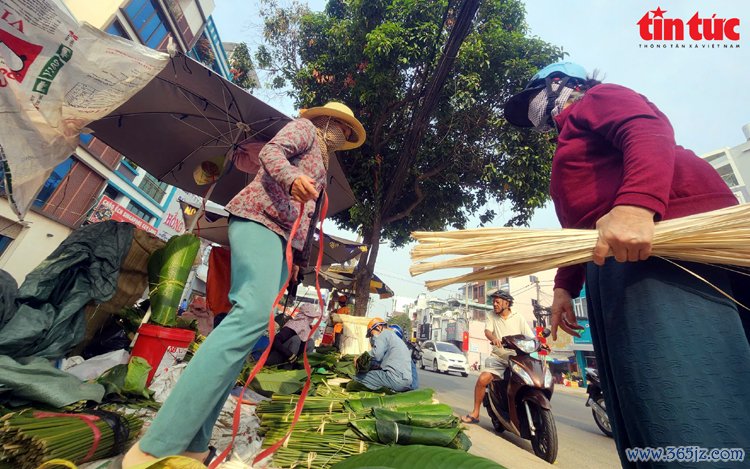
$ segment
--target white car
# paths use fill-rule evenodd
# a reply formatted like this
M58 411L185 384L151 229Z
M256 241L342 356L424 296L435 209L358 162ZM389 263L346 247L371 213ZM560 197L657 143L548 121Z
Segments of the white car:
M468 364L466 358L460 349L451 343L435 341L425 341L422 346L422 352L421 369L425 369L426 366L431 367L433 371L448 373L452 371L460 373L464 377L468 377Z

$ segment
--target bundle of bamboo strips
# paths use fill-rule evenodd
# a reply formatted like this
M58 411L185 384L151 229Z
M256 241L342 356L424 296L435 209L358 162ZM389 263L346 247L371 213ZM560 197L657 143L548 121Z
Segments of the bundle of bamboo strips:
M311 469L325 469L343 460L352 455L361 453L367 450L367 444L348 432L350 419L356 418L357 414L345 411L343 398L337 397L324 397L310 396L306 398L304 411L291 434L282 447L273 456L274 466L282 468L297 467L307 467ZM293 417L298 396L286 396L274 395L271 400L259 403L257 413L260 417L260 427L264 437L263 447L266 448L285 436Z
M114 432L107 422L100 419L87 422L77 416L61 414L49 414L39 418L32 410L4 415L0 421L0 467L19 469L34 469L44 462L56 459L67 460L77 464L89 460L101 459L111 455L116 445ZM132 441L137 435L143 422L135 416L122 416L122 424L127 428L128 440ZM95 437L92 425L98 429L98 439L95 452L91 452L94 445Z
M417 261L441 255L454 255L458 257L432 262L416 262L409 268L412 276L439 269L471 267L481 269L468 274L426 282L428 290L435 290L453 284L479 281L532 274L539 271L582 263L590 261L598 235L596 230L542 230L511 228L485 228L480 229L445 232L415 232L411 235L419 242L411 253L412 260ZM652 255L676 260L750 267L750 203L657 223L652 248Z

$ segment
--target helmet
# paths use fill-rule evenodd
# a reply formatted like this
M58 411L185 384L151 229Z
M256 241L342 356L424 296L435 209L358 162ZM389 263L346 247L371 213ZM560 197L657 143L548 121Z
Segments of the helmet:
M510 304L510 306L512 306L514 299L512 295L507 291L502 289L499 289L489 295L492 298L498 297L507 300Z
M404 335L403 329L398 325L394 324L390 325L387 326L394 331L398 337L402 339L403 341Z
M543 89L556 78L562 79L564 86L573 87L586 81L587 77L586 70L580 65L570 62L559 62L547 66L538 71L527 84L523 91L511 97L506 103L504 107L504 115L507 121L516 126L521 127L534 127L528 117L529 109L529 102L539 91Z
M387 323L381 318L377 317L371 320L368 324L367 329L367 337L371 337L372 335L372 330L378 326L382 326L387 327Z

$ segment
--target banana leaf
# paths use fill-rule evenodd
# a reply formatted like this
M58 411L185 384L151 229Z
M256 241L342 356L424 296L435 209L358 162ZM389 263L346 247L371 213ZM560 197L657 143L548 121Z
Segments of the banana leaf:
M469 438L456 440L461 431L458 427L450 428L427 428L401 424L387 420L358 419L350 422L351 426L360 438L370 441L386 444L414 445L445 446L454 445L453 448L468 450L462 446Z
M151 311L151 321L164 326L174 326L176 322L176 316L182 294L192 266L200 247L200 241L195 235L189 234L172 237L163 248L154 252L150 257L148 266L149 272Z
M132 357L127 365L124 364L118 365L108 370L95 381L105 387L105 396L119 395L124 398L128 395L150 398L149 392L146 388L146 381L152 366L144 359L140 357Z
M379 420L389 421L418 427L431 428L456 428L458 425L458 418L451 413L447 414L443 413L419 413L405 412L401 410L395 410L379 408L373 409L375 418ZM433 406L424 406L428 408Z
M372 364L372 358L370 354L366 351L356 358L355 367L358 373L370 371Z
M376 420L370 419L361 419L357 420L353 420L349 423L353 429L360 438L368 441L372 441L376 442L380 440L378 440L378 435L376 425Z
M250 385L253 390L264 396L269 397L274 394L283 395L290 395L300 392L303 386L307 376L305 370L289 370L279 371L263 370L256 375Z
M128 394L140 395L148 399L150 396L149 392L146 387L147 383L147 379L152 367L144 358L136 356L132 356L127 366L127 371L124 382L123 391Z
M438 403L440 404L422 404L406 406L401 406L396 409L400 412L406 412L410 414L432 414L449 415L453 415L453 408L446 404Z
M411 469L423 467L433 469L505 469L504 467L485 458L478 457L456 449L417 445L399 446L372 449L363 454L351 456L336 464L330 469L358 469L367 468L390 469Z
M413 444L435 446L448 446L456 437L461 430L458 428L425 428L408 425L399 424L395 422L383 420L376 420L377 441L384 444L390 444L411 445Z
M462 431L460 431L455 438L447 447L457 449L464 451L468 451L471 447L472 443L468 436Z
M425 388L387 396L352 400L346 400L345 405L352 411L357 412L367 408L383 407L388 408L394 408L424 404L428 404L432 403L434 391L428 388Z
M346 360L346 361L342 358L333 368L336 374L343 377L353 378L357 373L353 360Z

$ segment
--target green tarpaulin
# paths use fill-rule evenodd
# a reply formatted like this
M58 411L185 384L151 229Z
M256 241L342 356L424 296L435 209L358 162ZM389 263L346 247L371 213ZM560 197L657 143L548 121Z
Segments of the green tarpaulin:
M84 308L91 301L102 303L112 298L116 292L120 266L130 249L134 227L130 224L107 221L86 226L71 233L52 254L29 274L18 290L14 306L0 303L4 309L0 314L6 324L0 324L0 354L16 358L36 356L48 358L61 358L84 338L85 328Z
M41 358L20 359L16 361L6 356L0 356L0 390L6 391L0 394L0 402L5 402L12 406L24 405L29 402L41 403L56 407L62 407L83 400L89 400L100 402L104 395L104 387L98 384L85 383L76 377L53 367L48 360Z

